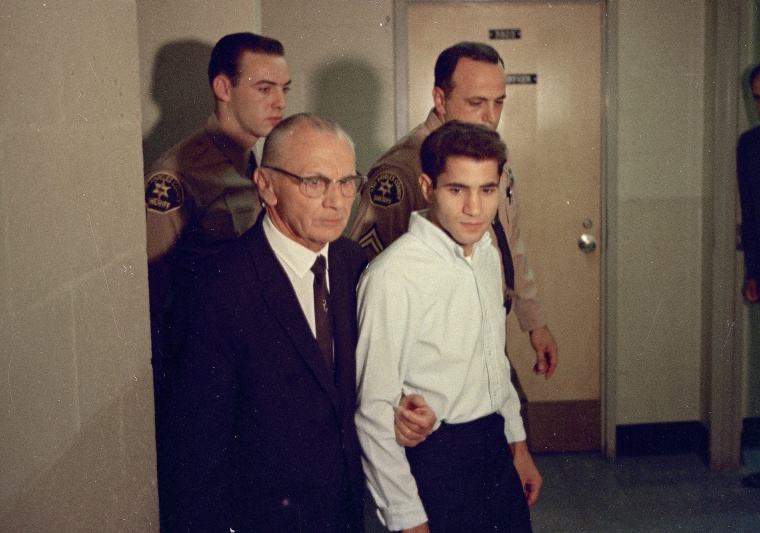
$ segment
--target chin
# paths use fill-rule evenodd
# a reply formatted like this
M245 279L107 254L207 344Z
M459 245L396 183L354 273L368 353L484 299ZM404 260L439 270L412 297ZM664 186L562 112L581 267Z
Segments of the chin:
M332 242L338 239L342 234L343 229L338 230L337 227L335 231L327 231L321 232L318 236L319 242L327 243Z

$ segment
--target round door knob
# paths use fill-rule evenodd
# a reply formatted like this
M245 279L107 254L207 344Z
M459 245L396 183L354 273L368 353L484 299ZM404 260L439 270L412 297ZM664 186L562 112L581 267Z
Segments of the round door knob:
M596 240L592 235L583 233L579 238L578 243L579 249L585 253L590 253L595 250L597 245Z

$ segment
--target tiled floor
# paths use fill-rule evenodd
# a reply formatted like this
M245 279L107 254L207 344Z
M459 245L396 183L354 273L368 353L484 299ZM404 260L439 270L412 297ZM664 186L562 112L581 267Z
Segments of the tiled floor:
M711 472L696 453L619 458L611 460L592 453L554 454L537 455L535 459L545 481L540 501L532 510L534 533L611 532L760 532L760 489L743 488L740 480L749 472L760 471L760 448L747 450L743 453L744 469L734 472ZM368 511L367 533L385 531Z
M751 471L760 470L760 450L745 453L745 468L735 472L711 472L697 454L664 455L620 458L608 460L597 454L561 454L537 456L536 461L546 482L539 502L532 510L535 533L604 532L760 532L760 489L745 488L741 484L742 476Z

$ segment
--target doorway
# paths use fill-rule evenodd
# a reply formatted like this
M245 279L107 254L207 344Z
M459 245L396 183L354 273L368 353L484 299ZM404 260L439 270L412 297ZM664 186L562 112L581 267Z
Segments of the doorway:
M526 335L521 332L513 314L508 321L508 351L529 399L527 415L531 448L535 451L563 451L600 450L602 442L600 347L602 222L601 211L601 124L602 6L600 2L540 3L407 3L408 125L423 122L432 104L433 68L437 55L448 46L464 40L486 42L495 48L505 60L507 77L506 99L499 130L509 149L509 165L515 173L522 218L522 234L552 331L561 349L559 369L549 381L534 376L531 370L536 358Z

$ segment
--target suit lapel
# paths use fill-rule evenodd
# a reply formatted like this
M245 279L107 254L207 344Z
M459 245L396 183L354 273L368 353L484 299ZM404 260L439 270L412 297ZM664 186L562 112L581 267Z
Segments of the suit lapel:
M288 277L266 238L260 219L251 230L251 245L247 250L263 286L262 295L273 316L281 326L286 335L290 338L297 351L337 408L339 404L337 389L331 372L327 367L315 338L303 313L296 295Z

